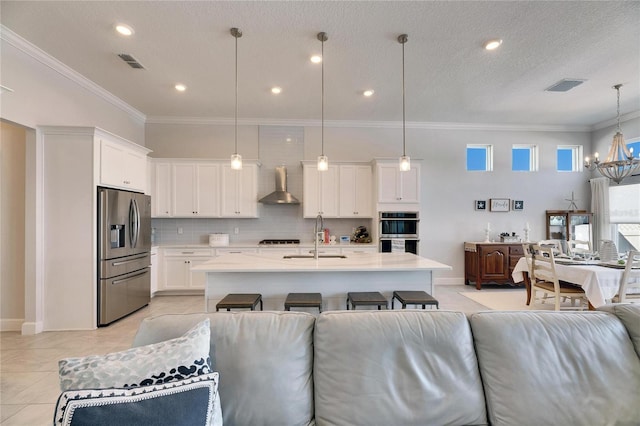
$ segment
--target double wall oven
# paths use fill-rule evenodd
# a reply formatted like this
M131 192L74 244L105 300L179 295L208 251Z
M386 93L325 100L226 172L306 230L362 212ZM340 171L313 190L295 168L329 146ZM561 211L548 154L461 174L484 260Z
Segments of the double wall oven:
M380 252L388 252L403 251L418 254L419 238L419 212L379 212L379 224Z

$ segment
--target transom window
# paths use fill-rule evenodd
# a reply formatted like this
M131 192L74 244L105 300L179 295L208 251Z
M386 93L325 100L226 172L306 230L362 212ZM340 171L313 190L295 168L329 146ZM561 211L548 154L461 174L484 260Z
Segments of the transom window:
M582 146L576 145L559 145L557 148L557 171L564 172L577 172L582 170L583 165L581 161L582 157Z
M468 171L493 171L493 160L492 145L482 145L468 144L466 151L467 156L466 169Z
M538 171L538 147L535 145L522 145L514 144L512 148L512 171Z

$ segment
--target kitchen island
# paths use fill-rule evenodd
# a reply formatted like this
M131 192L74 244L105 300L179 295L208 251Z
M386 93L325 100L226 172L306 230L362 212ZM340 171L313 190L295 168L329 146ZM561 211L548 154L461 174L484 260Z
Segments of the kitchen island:
M409 253L355 253L340 257L291 257L280 254L258 254L247 253L223 255L190 269L194 272L206 272L205 301L205 310L215 312L215 305L228 293L261 293L265 310L283 310L285 298L289 292L320 292L323 298L323 310L337 310L346 309L346 292L379 291L390 301L393 290L422 290L433 295L433 271L442 270L451 270L450 266Z

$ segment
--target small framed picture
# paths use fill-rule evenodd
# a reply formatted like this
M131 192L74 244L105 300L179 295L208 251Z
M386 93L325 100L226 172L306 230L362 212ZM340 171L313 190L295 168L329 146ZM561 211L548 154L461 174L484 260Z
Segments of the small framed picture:
M510 210L510 199L496 198L492 199L490 199L490 211L495 212L509 212Z
M342 235L341 237L340 235L340 244L349 244L350 242L350 236L346 235Z
M486 210L486 200L475 200L475 210L482 210L482 211Z
M512 209L515 211L520 211L524 210L524 202L521 200L513 200L513 204Z

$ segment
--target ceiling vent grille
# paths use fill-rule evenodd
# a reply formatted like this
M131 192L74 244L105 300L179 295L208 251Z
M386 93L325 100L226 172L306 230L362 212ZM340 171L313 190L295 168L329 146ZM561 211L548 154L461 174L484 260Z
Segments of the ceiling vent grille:
M142 65L132 56L128 54L127 54L122 53L117 55L132 68L137 69L145 69L143 65Z
M544 90L546 91L553 92L566 92L581 84L587 80L573 79L563 79Z

